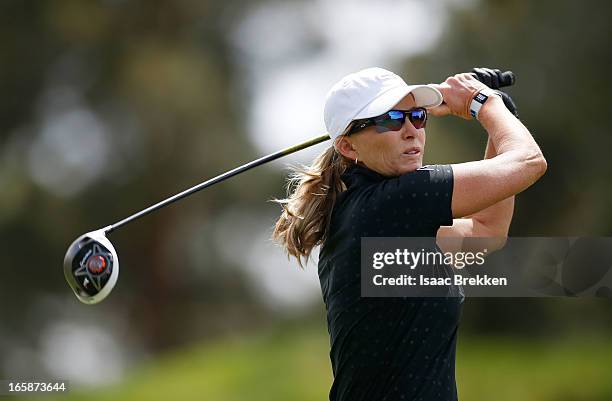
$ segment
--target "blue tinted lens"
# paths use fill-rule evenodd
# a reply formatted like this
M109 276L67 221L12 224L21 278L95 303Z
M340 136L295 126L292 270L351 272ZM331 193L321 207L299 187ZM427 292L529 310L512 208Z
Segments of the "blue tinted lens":
M404 113L400 111L394 111L392 110L375 119L376 131L380 133L391 131L395 131L400 130L405 120Z
M387 113L391 119L397 120L399 119L403 119L404 117L404 113L400 111L398 111L392 110Z
M419 109L411 110L410 112L409 119L415 128L419 129L424 127L427 119L427 113L425 109L421 108Z
M421 109L417 110L412 110L411 113L411 117L418 120L423 118L425 114L425 111Z

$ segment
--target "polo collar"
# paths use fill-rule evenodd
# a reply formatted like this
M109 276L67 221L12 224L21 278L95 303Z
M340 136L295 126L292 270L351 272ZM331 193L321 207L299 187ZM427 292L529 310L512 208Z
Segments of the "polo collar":
M346 183L347 187L351 187L357 185L361 185L371 183L375 183L380 182L388 178L366 167L359 164L353 164L344 172L342 176L342 180Z

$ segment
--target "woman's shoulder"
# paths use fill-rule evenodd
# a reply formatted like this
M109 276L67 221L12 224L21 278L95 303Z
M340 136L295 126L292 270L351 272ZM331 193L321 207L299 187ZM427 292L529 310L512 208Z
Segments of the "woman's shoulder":
M417 194L421 192L429 193L431 190L442 191L452 191L453 179L452 169L450 165L445 165L435 164L433 165L426 165L417 169L395 177L391 177L379 183L378 189L383 192L408 192Z
M343 178L347 188L338 198L338 202L342 203L348 200L359 201L370 201L374 198L390 199L395 194L403 195L408 194L415 198L420 195L429 196L430 192L438 197L441 191L447 194L452 193L453 179L452 166L440 164L430 164L398 176L386 177L365 167L355 166L345 172Z

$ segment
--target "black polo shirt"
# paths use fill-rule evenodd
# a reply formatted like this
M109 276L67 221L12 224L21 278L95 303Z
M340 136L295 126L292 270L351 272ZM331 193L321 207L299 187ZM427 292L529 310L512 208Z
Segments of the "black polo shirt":
M455 365L456 337L463 299L459 297L439 298L361 298L360 293L360 237L435 237L439 226L452 224L451 204L453 185L452 168L448 165L431 165L395 178L386 177L359 165L353 165L342 177L348 188L338 198L333 209L328 237L320 251L318 269L323 298L326 305L331 347L330 355L334 380L329 396L331 401L379 401L404 400L439 401L456 400Z

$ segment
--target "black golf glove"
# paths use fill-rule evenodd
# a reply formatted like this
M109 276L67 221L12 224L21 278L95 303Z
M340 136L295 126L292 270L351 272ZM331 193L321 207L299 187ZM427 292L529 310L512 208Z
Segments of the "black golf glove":
M499 94L501 96L504 103L507 109L517 118L519 118L518 111L516 105L513 100L508 94L504 92L499 90L495 90L495 92Z
M471 72L477 76L477 79L492 89L501 96L506 107L514 116L518 118L518 112L517 107L512 98L506 93L500 90L499 91L500 85L503 81L502 73L499 69L481 68L474 68Z
M479 69L478 67L471 70L471 72L477 76L477 79L492 89L498 89L503 86L502 81L505 85L509 84L504 81L502 73L499 69L495 69L480 67Z

